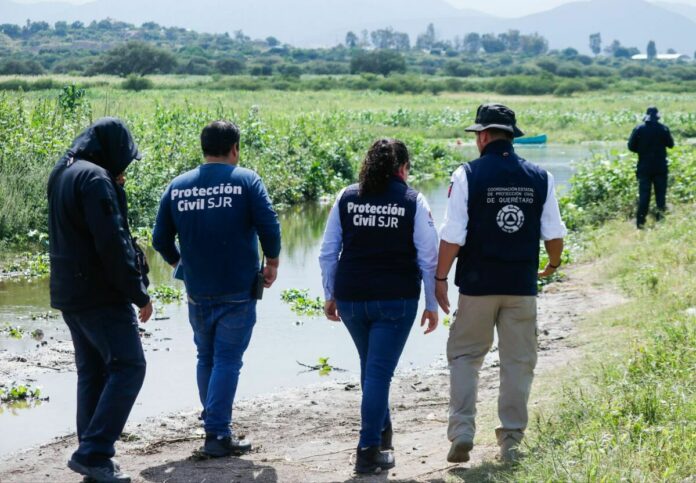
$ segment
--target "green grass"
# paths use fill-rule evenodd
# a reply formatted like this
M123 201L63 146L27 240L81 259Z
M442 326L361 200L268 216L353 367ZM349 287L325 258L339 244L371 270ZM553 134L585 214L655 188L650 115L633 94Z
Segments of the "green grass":
M693 457L696 450L696 317L686 311L696 306L696 219L693 214L696 205L686 204L678 207L667 220L639 233L629 221L613 221L587 234L585 258L596 262L598 280L616 284L630 298L629 302L593 318L582 327L581 332L587 343L581 378L576 371L567 379L563 390L545 410L537 413L525 446L529 454L516 468L499 468L492 479L503 481L684 481L696 474L696 463Z

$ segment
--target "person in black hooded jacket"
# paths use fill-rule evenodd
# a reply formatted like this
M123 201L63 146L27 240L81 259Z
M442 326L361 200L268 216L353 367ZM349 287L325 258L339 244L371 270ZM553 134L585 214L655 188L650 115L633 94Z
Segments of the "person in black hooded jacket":
M630 136L628 143L629 150L638 154L638 160L636 171L639 187L639 198L637 210L637 228L642 228L645 223L649 208L652 187L654 187L657 210L656 217L659 221L666 210L666 200L668 169L667 155L666 148L674 148L674 141L668 127L659 122L660 117L657 107L648 107L643 123L634 128Z
M77 136L71 147L55 166L48 180L49 236L51 266L50 285L51 306L61 311L72 336L78 375L77 430L79 446L67 464L72 470L98 481L121 482L130 480L111 459L115 455L114 443L119 438L144 380L146 366L133 304L139 307L139 320L146 323L152 313L152 305L141 274L127 220L127 203L125 191L115 180L133 160L141 158L130 132L121 120L103 117Z

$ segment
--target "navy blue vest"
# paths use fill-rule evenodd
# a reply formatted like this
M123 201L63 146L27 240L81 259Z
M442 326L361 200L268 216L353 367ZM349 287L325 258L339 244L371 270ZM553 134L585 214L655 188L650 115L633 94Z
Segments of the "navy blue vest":
M547 197L548 179L546 171L516 155L510 142L496 141L485 147L482 157L464 166L468 183L468 211L469 217L466 242L459 252L455 280L461 294L470 295L536 295L542 210Z
M343 247L337 269L334 291L337 300L358 301L408 299L420 297L421 276L417 261L417 253L413 240L416 205L418 193L399 178L393 177L384 193L360 196L358 184L348 186L339 201L339 210L342 229Z

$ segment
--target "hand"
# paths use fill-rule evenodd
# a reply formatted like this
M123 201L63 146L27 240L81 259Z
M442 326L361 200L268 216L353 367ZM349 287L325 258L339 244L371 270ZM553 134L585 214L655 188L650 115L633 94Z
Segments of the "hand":
M341 320L337 310L336 300L326 300L324 306L324 312L328 320L336 322L340 322Z
M538 272L538 277L541 278L549 277L555 273L557 269L550 266L550 264L547 264L542 272Z
M141 323L146 323L150 318L153 312L153 306L151 301L149 301L146 306L143 307L139 309L139 319Z
M272 266L266 265L263 270L264 282L264 288L270 288L273 284L277 278L277 274L278 268L277 266Z
M447 281L436 281L436 298L440 307L446 314L450 314L450 305L448 297L448 285Z
M437 311L432 311L424 310L422 316L420 325L423 327L427 321L428 323L427 328L424 334L428 334L432 332L437 328L438 322L439 317Z

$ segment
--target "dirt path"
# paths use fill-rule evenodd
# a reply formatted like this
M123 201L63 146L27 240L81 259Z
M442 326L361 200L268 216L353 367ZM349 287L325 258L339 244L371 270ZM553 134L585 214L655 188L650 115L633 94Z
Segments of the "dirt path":
M117 457L123 468L138 482L325 482L348 481L352 479L352 460L359 430L360 391L352 380L293 390L241 402L234 407L237 432L249 434L255 444L255 450L245 457L214 460L198 460L191 455L202 445L202 432L194 412L150 419L144 423L127 427L126 441L119 443ZM471 461L465 465L449 465L445 459L449 444L446 438L448 391L448 371L443 358L427 370L400 374L393 382L391 394L393 413L397 467L386 474L359 478L361 482L384 481L444 481L451 475L470 481L482 481L495 466L492 462L497 451L490 438L478 438ZM537 374L570 362L581 355L574 338L575 327L584 314L623 302L618 295L591 285L587 280L592 266L570 268L566 282L550 285L539 298L539 358ZM0 462L0 482L79 481L78 477L65 467L65 462L76 445L75 436L69 436L38 449L25 452L11 459ZM482 372L479 395L479 410L495 406L498 385L497 362L494 358ZM479 426L480 433L492 433L493 427Z

